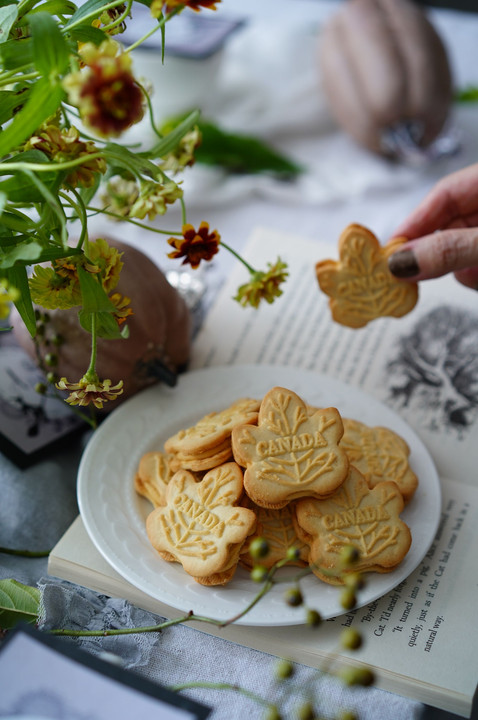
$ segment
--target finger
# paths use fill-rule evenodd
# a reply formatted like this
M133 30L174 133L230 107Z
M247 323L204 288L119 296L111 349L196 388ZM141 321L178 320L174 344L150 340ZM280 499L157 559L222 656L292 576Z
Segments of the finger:
M478 265L478 228L467 228L465 229L451 229L437 232L406 243L402 249L390 256L388 261L390 271L397 277L416 281L438 277L448 273L462 270Z
M451 174L440 180L410 216L396 229L394 236L405 236L411 240L431 233L437 230L447 228L461 222L466 226L473 226L478 216L478 163Z
M478 291L478 266L476 266L472 268L467 268L463 270L460 270L454 273L457 280L465 286Z

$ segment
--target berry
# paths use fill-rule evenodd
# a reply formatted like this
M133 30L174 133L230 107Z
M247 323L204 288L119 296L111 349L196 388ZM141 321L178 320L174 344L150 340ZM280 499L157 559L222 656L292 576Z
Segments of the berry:
M359 552L356 547L351 545L347 545L342 548L340 557L342 566L345 567L349 567L357 563L360 557Z
M346 667L341 670L339 675L342 681L347 685L359 685L365 687L371 685L374 680L374 676L371 670L364 667Z
M294 673L294 666L290 661L285 659L278 660L275 670L275 674L278 679L285 679L291 677Z
M303 602L303 597L301 592L299 588L289 588L284 594L284 598L286 603L292 607L296 607L300 606Z
M359 720L359 719L356 713L350 710L342 710L337 717L337 720Z
M276 706L271 706L267 711L264 717L264 720L282 720L282 717L278 710Z
M342 590L340 597L340 604L345 610L349 610L353 609L357 601L355 593L351 588L346 588Z
M360 573L355 572L349 573L344 575L343 579L345 585L355 591L363 589L365 585L365 581L363 577Z
M58 357L56 354L52 353L47 353L44 358L44 361L47 366L52 367L56 366L58 363Z
M258 559L263 558L267 556L269 552L269 545L267 541L263 538L257 537L251 543L249 549L249 553L254 559Z
M310 626L314 627L318 627L322 622L322 618L319 612L313 609L308 609L306 616L306 623Z
M255 582L259 582L257 583L263 582L266 580L268 573L268 569L261 565L255 565L251 572L251 579Z
M298 720L314 720L316 717L312 704L310 702L306 702L299 706L297 710L297 714Z
M293 546L288 548L286 555L286 559L291 562L298 560L300 556L300 552L299 548Z
M362 638L359 632L354 628L349 627L342 632L340 636L340 640L342 647L352 650L357 649L361 646L362 642Z

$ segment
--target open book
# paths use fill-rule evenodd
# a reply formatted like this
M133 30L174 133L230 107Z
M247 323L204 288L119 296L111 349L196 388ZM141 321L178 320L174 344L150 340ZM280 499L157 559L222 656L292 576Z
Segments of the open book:
M195 342L192 367L244 363L292 365L328 374L363 388L393 408L412 426L430 451L442 479L443 512L436 538L418 569L380 600L327 621L316 633L305 627L253 627L232 625L220 630L210 625L195 624L198 629L253 648L292 659L319 668L336 655L338 631L345 626L358 627L366 642L358 652L339 651L340 662L367 664L376 670L379 687L466 717L470 715L478 674L478 646L472 639L478 595L474 549L478 540L478 481L476 473L478 438L478 314L475 295L448 278L422 284L420 300L413 312L401 320L380 319L358 332L332 323L325 296L320 293L314 276L314 262L334 255L326 245L259 229L248 244L243 255L258 269L279 255L290 265L290 276L282 298L258 311L241 308L231 299L238 285L247 280L239 264L222 289ZM113 596L121 596L142 607L169 618L183 614L147 596L118 575L95 549L79 517L50 554L49 573Z

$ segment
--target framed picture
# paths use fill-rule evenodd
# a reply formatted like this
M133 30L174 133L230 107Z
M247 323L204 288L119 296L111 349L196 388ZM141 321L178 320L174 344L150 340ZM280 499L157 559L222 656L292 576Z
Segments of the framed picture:
M160 718L164 720L205 720L211 712L210 708L172 691L116 664L99 658L79 649L66 640L40 632L30 625L23 625L10 632L0 648L0 676L1 680L0 707L0 716L5 718L21 716L77 720L130 720L134 718Z
M44 376L34 362L16 342L11 331L0 331L0 451L21 468L31 465L57 446L73 438L74 435L90 426L61 399L39 394L35 389L36 383L44 381Z

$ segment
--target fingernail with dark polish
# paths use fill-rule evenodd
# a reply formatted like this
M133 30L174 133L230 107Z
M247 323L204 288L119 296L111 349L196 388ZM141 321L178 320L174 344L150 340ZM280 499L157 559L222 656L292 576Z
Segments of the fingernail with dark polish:
M391 273L398 278L409 278L418 274L420 270L413 250L407 249L395 253L388 258L388 265Z

